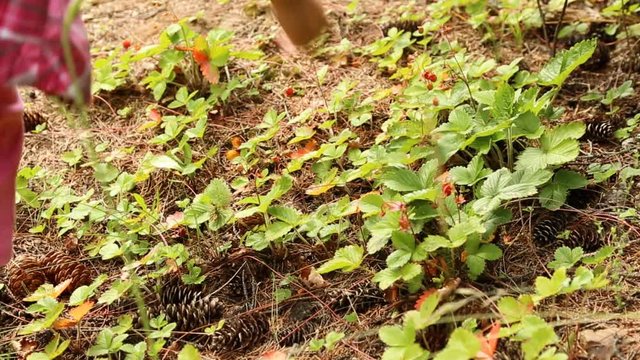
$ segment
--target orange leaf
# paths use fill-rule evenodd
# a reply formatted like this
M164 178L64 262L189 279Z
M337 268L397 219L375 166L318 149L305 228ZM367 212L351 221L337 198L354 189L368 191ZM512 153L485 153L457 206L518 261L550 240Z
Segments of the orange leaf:
M309 153L317 149L317 143L315 140L311 139L306 143L304 147L297 150L293 152L289 155L291 159L296 159L300 158Z
M202 65L203 63L207 63L209 62L209 58L206 52L201 50L195 49L191 49L193 57L197 64Z
M499 320L498 322L493 323L487 335L481 334L477 334L477 338L478 338L481 344L481 349L476 355L476 359L487 360L492 360L498 343L500 329L501 327Z
M435 288L431 288L427 290L418 298L418 299L415 304L415 309L419 311L422 305L430 296L436 292L436 290Z
M92 308L95 302L91 301L85 301L80 305L72 309L67 313L72 319L65 318L61 318L56 320L53 325L53 329L64 329L72 327L76 325Z
M219 81L220 76L219 71L217 67L213 66L207 61L208 62L203 62L199 64L200 69L204 77L212 84L216 85Z

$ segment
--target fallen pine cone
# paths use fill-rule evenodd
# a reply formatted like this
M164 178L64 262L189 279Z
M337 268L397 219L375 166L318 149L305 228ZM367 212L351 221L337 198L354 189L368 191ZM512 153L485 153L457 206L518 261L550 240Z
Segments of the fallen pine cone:
M92 282L90 270L85 265L74 258L58 250L53 250L49 252L41 259L47 279L55 285L71 278L71 282L64 292L72 293L77 288L84 285L88 285Z
M26 110L24 113L23 117L24 129L25 133L29 133L35 130L39 124L40 125L46 123L46 118L39 112Z
M41 263L39 262L37 258L30 256L23 256L10 265L8 269L8 287L15 296L21 298L33 292L46 282L46 276L42 269Z

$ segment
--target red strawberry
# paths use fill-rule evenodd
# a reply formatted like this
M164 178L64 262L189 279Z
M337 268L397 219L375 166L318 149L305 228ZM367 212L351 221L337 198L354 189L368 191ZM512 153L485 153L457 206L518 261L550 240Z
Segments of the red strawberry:
M286 97L291 97L295 95L295 90L293 88L289 87L286 90L285 88L285 93L284 91Z
M129 39L125 39L122 43L122 47L126 50L130 48L132 44L132 41Z

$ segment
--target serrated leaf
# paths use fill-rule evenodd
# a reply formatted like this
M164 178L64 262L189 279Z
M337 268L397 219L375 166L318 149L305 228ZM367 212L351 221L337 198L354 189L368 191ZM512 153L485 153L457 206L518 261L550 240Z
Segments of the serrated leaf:
M500 121L508 119L511 117L511 110L514 104L515 92L511 86L506 83L502 83L498 88L495 93L495 99L492 107L492 111L494 118Z
M354 245L350 245L337 250L333 258L319 268L317 273L323 274L337 270L341 270L345 272L351 272L359 267L364 257L364 250L362 247Z
M484 168L484 162L482 156L478 155L472 159L466 167L454 167L449 171L455 184L468 186L473 185L477 182L486 177L493 172L489 169Z
M400 269L400 274L402 279L406 281L410 281L411 280L422 273L422 267L418 264L414 263L410 263L405 265Z
M181 170L183 168L182 167L177 161L170 157L166 155L160 155L153 157L150 162L151 165L156 168L163 169Z
M557 249L554 254L555 256L555 260L549 263L549 267L553 269L558 269L562 267L570 268L583 258L584 253L583 248L579 247L572 249L566 246L564 246Z
M388 268L398 268L404 266L412 257L412 253L404 250L396 250L387 257L386 262Z
M414 343L415 339L415 330L411 327L407 326L403 327L397 326L382 326L379 331L379 336L382 341L389 346L399 347L408 346Z
M388 188L395 191L404 192L421 190L425 188L419 176L410 170L401 168L388 168L383 173L380 178L383 184Z
M283 206L269 206L268 213L273 216L277 219L287 223L294 226L298 224L300 220L301 213L296 209L291 207Z
M280 239L283 237L293 229L293 226L287 223L280 221L276 221L268 225L265 232L265 239L270 242Z
M561 292L561 291L568 281L566 273L566 268L562 267L555 271L551 278L541 277L537 277L535 281L536 294L540 300L548 297L553 296Z
M232 198L232 194L227 184L224 180L218 178L212 179L203 193L208 198L210 203L220 208L229 206L231 202Z
M573 71L588 60L593 54L597 46L597 38L581 41L569 49L558 52L541 70L539 74L539 83L546 86L553 85L560 87Z
M99 181L103 183L108 183L115 179L119 174L119 170L109 163L100 163L94 166L94 177Z
M483 273L486 265L485 266L486 263L484 259L478 256L474 255L468 255L465 263L469 271L470 276L475 279L478 276Z
M375 274L372 280L373 282L378 283L380 288L384 290L390 287L394 283L402 277L401 268L390 269L392 268L388 268L382 270Z
M464 328L458 328L453 331L450 337L446 347L434 357L434 360L463 360L474 359L481 348L480 340L470 331Z
M550 165L559 165L573 160L579 155L579 144L577 140L584 134L585 126L582 122L571 122L573 123L564 124L545 132L540 139L541 148L528 148L523 151L518 159L516 168L521 170L523 169L536 170L543 169Z

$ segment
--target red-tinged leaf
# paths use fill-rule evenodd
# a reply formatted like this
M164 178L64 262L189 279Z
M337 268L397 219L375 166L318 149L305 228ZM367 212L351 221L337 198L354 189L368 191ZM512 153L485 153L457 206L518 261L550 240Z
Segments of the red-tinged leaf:
M165 223L166 227L170 229L175 227L179 225L183 222L184 218L184 213L178 211L166 217Z
M205 62L199 63L199 66L202 74L207 81L214 85L218 83L220 78L220 74L218 68L212 65L207 61Z
M259 360L287 360L288 358L287 354L284 352L277 350L270 350L272 351L268 351L261 356Z
M501 328L500 322L498 321L493 323L489 330L488 334L477 334L477 338L479 339L481 345L481 349L476 355L476 359L481 360L493 360L499 337L499 333Z
M415 304L415 309L419 311L422 305L432 294L436 293L437 290L434 288L429 288L431 289L427 289L418 299Z
M79 321L91 310L95 303L96 302L90 301L85 301L80 305L71 309L68 314L71 318L60 318L55 321L53 325L53 329L64 329L76 326Z
M201 65L200 66L204 63L208 63L209 61L209 57L206 52L196 49L192 49L192 53L193 57L197 64Z
M383 203L383 209L388 210L392 212L402 211L403 213L406 209L406 205L404 202L396 201L392 201L388 202Z
M160 123L162 119L162 116L160 112L155 108L149 111L148 115L150 119L158 123Z
M409 232L411 229L411 224L407 214L405 213L407 212L403 212L399 220L399 226L402 231Z
M317 146L317 144L315 140L311 139L306 143L304 147L297 150L293 152L289 155L291 159L296 159L300 158L309 153L316 150Z

